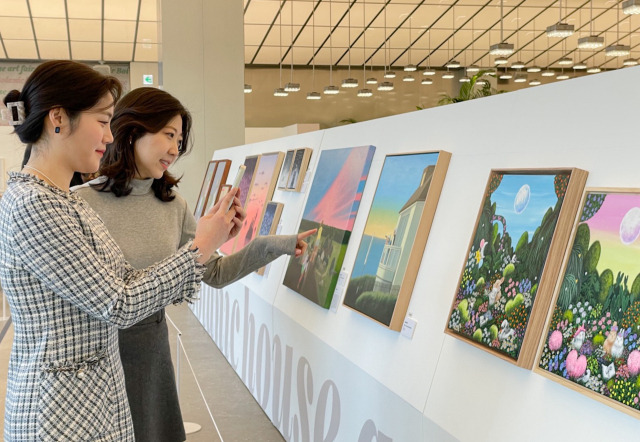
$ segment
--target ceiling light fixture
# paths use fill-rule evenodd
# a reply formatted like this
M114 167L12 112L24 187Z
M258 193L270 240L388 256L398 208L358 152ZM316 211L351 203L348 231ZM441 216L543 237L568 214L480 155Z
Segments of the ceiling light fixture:
M587 67L586 63L582 62L579 62L573 65L573 67L574 70L586 70L587 68Z
M316 1L314 0L313 4L312 17L312 78L312 92L307 93L306 100L320 100L322 97L320 93L315 91L315 19Z
M451 69L455 69L460 68L461 64L457 61L455 60L451 60L453 61L450 61L444 66Z
M462 77L459 80L460 83L470 83L471 79L466 75Z
M344 79L341 84L341 87L346 88L358 88L358 79L351 77L351 48L354 46L351 42L351 34L350 30L351 26L351 5L349 5L348 14L348 40L349 38L348 46L349 44L348 51L348 77Z
M627 0L622 2L622 9L624 14L640 14L640 0Z
M533 78L535 79L532 79L529 83L530 86L536 86L541 84L541 82L537 79Z
M514 79L514 82L517 83L523 83L527 81L527 78L525 74L517 74Z
M490 46L489 54L493 55L502 56L506 56L511 55L514 51L514 45L504 42L503 33L503 22L504 18L503 13L503 0L500 0L500 41L502 42Z
M536 73L541 71L541 68L538 66L531 66L526 69L526 71L529 73Z
M332 15L332 0L329 0L329 49L330 53L329 76L329 85L323 88L323 93L326 95L334 95L339 93L339 90L337 86L333 85L332 78L332 69L333 63L332 52L333 48L332 41L332 36L333 32L331 19Z
M402 77L404 78L402 80L405 82L414 82L416 78L409 74L406 75Z
M389 45L387 35L387 3L384 6L384 32L385 38L384 45L385 43L384 56L385 69L384 71L383 78L390 79L396 77L395 73L391 71L387 71L387 53L389 50ZM394 88L393 83L388 81L384 81L379 84L377 91L392 91ZM390 61L390 52L389 54L389 63Z
M473 18L472 21L471 27L472 32L471 39L472 39L471 46L471 58L473 59L475 55L474 51L475 41L475 29L474 31L475 18ZM474 64L470 64L466 69L467 74L471 73L474 74L480 71L480 67ZM466 65L466 61L465 59L465 63Z
M602 70L598 67L591 67L587 69L586 72L592 74L596 73L600 73L601 71Z
M252 91L252 86L250 84L246 84L245 82L244 87L244 92L245 94L253 92Z
M552 70L548 69L541 72L541 76L546 77L551 77L555 76L555 72Z
M284 97L288 96L288 91L287 93L283 87L282 89L282 13L282 8L285 0L280 3L280 10L278 11L279 21L279 49L280 53L279 70L279 85L281 86L275 89L273 95L276 97Z
M363 83L367 84L368 80L366 78L366 60L367 62L366 53L366 1L362 0L363 2L363 34L362 32L363 40ZM357 97L366 98L370 97L374 94L371 89L364 87L357 92ZM374 84L378 82L374 79L375 83Z
M449 71L445 71L442 75L442 77L440 78L447 79L451 79L455 77L455 75Z
M495 65L505 65L508 63L508 59L501 57L499 57L495 59L494 62Z
M370 77L366 79L365 83L367 84L374 85L378 84L378 80L377 79L373 77Z
M573 60L571 58L567 57L563 57L558 60L558 64L562 66L568 66L573 64Z
M428 68L426 70L422 72L422 75L425 76L432 76L436 74L436 71L434 69Z
M424 78L421 82L422 85L431 85L433 84L433 80L430 78Z
M590 35L578 39L577 48L582 49L589 49L591 50L600 48L604 46L604 37L599 37L593 33L593 0L590 0L590 20L589 29Z
M534 55L533 61L534 63L538 56L536 55L535 46L535 40L537 39L535 22L535 18L534 17L533 24L533 34L532 47L533 57ZM536 73L541 71L541 69L538 65L534 64L535 65L529 67L525 70L529 73Z
M506 68L505 67L505 71L499 75L499 79L504 80L508 80L512 78L513 76L511 73L506 70Z
M405 65L403 70L406 72L413 72L417 70L417 67L411 63L411 57L412 35L412 17L413 16L409 15L409 45L407 50L408 52L408 60L409 64Z
M287 92L296 92L300 91L300 84L293 81L293 61L294 63L293 54L294 45L293 32L293 2L291 2L290 11L290 30L291 34L290 59L290 81L285 85L284 90Z
M517 46L519 51L520 51L519 38L520 33L519 16L519 10L516 6L516 46ZM525 64L521 61L517 61L513 63L512 63L511 67L515 69L521 69L525 67Z
M634 66L638 65L638 60L636 59L630 58L624 60L623 63L624 66Z
M630 46L625 45L618 43L620 42L619 31L619 25L620 21L619 14L620 8L616 8L617 13L616 36L616 44L611 45L605 48L605 55L610 57L614 57L627 56L630 54Z
M555 78L558 80L564 80L569 79L569 75L563 72Z

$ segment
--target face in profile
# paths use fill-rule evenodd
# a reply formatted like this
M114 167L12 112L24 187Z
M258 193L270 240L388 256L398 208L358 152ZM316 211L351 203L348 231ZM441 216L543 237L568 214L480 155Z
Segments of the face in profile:
M69 161L72 166L73 170L83 173L91 173L97 171L102 157L106 149L106 145L112 142L113 138L110 127L110 122L114 111L112 94L107 94L93 107L86 111L80 113L73 125L74 130L66 129L65 132L70 132L64 142L69 148L65 150L69 156Z
M153 178L160 179L169 167L178 157L182 142L182 117L177 115L168 122L166 126L156 133L147 133L141 137L135 142L134 149L134 153L137 171L136 178L141 179Z

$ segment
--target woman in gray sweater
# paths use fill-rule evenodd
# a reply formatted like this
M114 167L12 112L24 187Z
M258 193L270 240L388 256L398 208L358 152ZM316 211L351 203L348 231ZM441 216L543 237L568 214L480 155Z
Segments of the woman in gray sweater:
M176 98L156 88L139 88L130 92L117 103L111 124L114 140L108 147L101 163L100 177L77 189L78 194L99 214L127 260L136 268L144 268L172 254L194 237L196 222L184 199L172 189L179 182L166 169L188 149L191 125L191 115ZM120 353L125 374L126 388L134 425L136 441L172 442L186 440L177 394L164 311L161 310L129 328L120 330L119 339ZM314 232L310 231L300 235L258 237L238 253L224 257L215 253L207 263L203 282L214 287L221 287L230 284L284 254L300 256L306 247L304 238Z

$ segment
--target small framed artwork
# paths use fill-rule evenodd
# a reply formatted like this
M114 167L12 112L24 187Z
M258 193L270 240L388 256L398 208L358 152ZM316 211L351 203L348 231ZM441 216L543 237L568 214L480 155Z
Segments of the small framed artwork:
M291 191L299 192L301 190L305 175L307 171L312 152L312 148L302 148L296 150L293 159L286 188Z
M346 306L395 331L400 331L406 314L446 174L451 154L443 151L390 155L385 159L372 204L343 302Z
M295 152L295 150L288 150L286 153L283 164L278 181L277 189L286 189L291 169L291 167Z
M216 169L217 163L216 161L209 161L203 180L201 187L200 193L195 207L194 214L196 220L200 218L204 212L205 204L206 203L210 188L212 179L214 175Z
M255 173L259 165L261 155L256 155L254 156L249 156L245 158L244 164L246 168L239 185L239 195L240 205L244 208L246 204L248 198L249 192L253 184Z
M445 329L446 333L518 366L529 369L533 367L556 282L559 276L565 248L569 243L573 222L577 213L588 172L574 168L570 169L511 169L491 171L459 281Z
M357 147L326 150L321 152L316 170L297 233L316 228L317 232L306 240L308 246L304 254L297 259L290 259L283 283L284 285L325 309L329 309L334 295L351 234L375 150L375 146L361 146Z
M269 201L265 207L261 225L258 232L258 236L274 235L276 232L283 208L283 203ZM264 275L266 267L262 267L256 271L257 274Z
M535 371L555 381L635 417L640 418L640 314L640 189L591 188L586 190L581 203L581 209L575 222L572 245L566 250L563 267L564 273L558 282L539 352Z
M231 164L231 160L219 160L217 162L216 169L214 173L206 203L205 204L205 209L203 212L203 214L208 212L218 200L220 197L220 191L222 186L226 182L229 171Z

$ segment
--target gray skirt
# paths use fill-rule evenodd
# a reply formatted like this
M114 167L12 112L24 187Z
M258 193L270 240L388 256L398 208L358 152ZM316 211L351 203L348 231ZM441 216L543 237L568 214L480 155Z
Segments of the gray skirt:
M126 389L134 427L136 441L163 442L181 442L186 440L178 398L164 308L129 328L119 330L119 349L125 376Z

